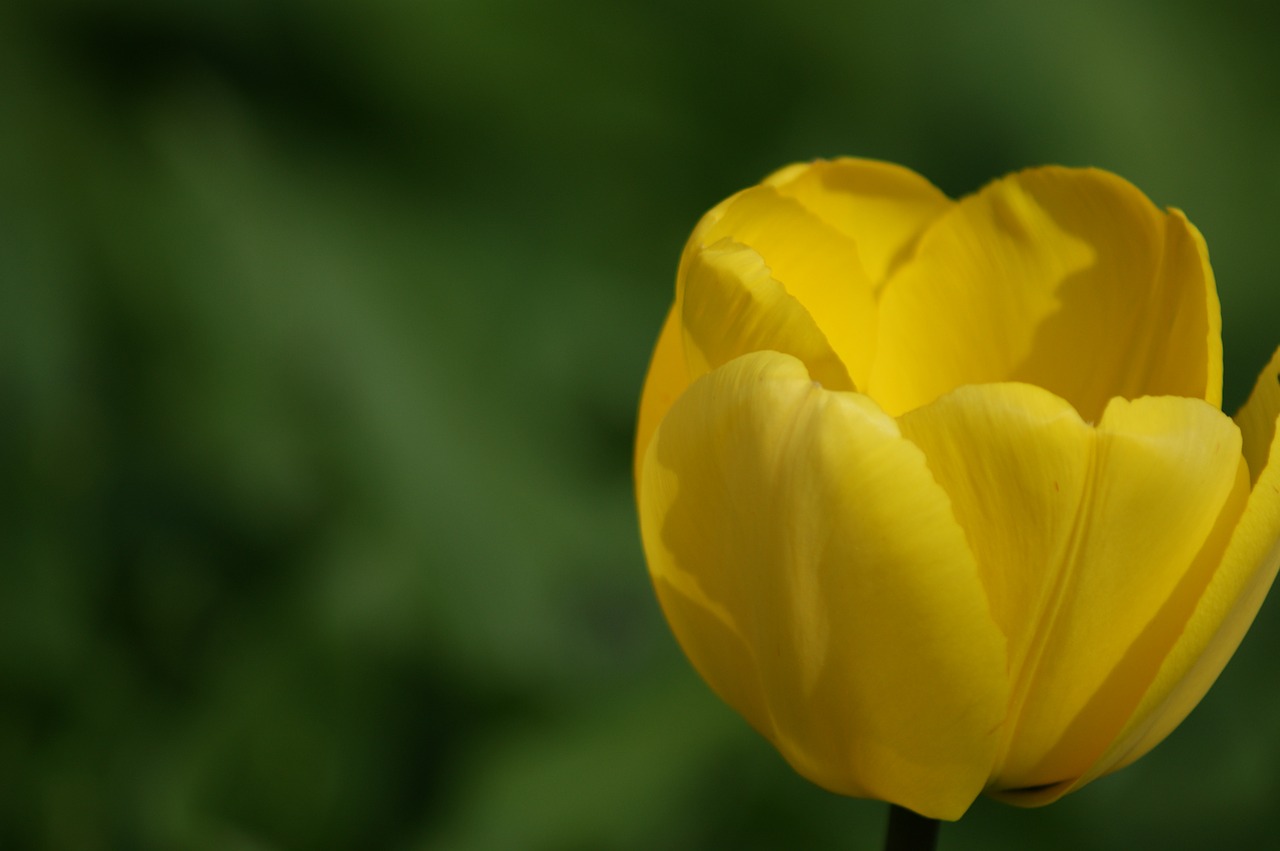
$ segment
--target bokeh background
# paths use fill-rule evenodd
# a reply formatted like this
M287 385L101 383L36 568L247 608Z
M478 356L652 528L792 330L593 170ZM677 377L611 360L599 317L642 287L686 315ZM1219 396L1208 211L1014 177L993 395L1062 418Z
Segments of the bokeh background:
M0 847L9 849L403 849L407 851L874 848L881 839L884 805L834 797L801 780L694 676L663 624L645 574L631 501L629 458L636 399L684 237L706 207L788 161L849 153L904 162L959 195L1007 171L1044 162L1106 166L1188 213L1208 238L1223 300L1228 409L1234 411L1280 336L1276 233L1280 231L1280 32L1245 2L919 3L439 0L189 0L5 0L0 9ZM984 801L943 834L943 849L1248 847L1280 829L1280 605L1273 599L1215 690L1174 736L1142 762L1047 809L1021 811Z

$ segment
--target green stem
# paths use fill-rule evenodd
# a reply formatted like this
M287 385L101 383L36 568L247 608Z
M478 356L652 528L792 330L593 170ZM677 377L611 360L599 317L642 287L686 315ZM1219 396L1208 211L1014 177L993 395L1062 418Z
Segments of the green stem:
M885 851L932 851L936 848L939 829L939 824L937 820L924 817L906 808L890 804L888 828L884 847Z

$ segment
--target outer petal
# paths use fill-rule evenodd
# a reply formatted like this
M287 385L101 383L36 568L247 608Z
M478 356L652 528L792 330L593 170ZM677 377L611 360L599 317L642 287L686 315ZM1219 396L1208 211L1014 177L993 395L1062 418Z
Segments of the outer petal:
M673 305L667 315L647 371L638 412L633 463L633 481L639 486L643 459L653 434L675 400L687 389L690 383L683 347L683 333L678 305Z
M1280 350L1263 371L1248 402L1236 416L1244 435L1245 450L1255 482L1246 506L1218 568L1180 636L1129 721L1104 754L1076 786L1130 764L1165 738L1189 713L1209 689L1231 657L1257 613L1280 567L1280 442L1275 441L1276 418L1280 413L1280 395L1277 391Z
M1261 373L1249 398L1235 418L1242 431L1244 455L1250 469L1251 479L1256 483L1267 464L1276 429L1276 417L1280 410L1280 367L1280 349L1278 349Z
M1135 187L1107 172L1051 167L1014 174L959 202L922 236L914 258L899 269L881 293L878 347L867 391L893 414L909 411L958 386L1014 380L1042 386L1070 401L1086 420L1096 421L1110 398L1155 395L1195 396L1220 405L1221 360L1219 309L1202 239L1177 210L1163 215Z
M693 663L717 692L770 738L799 772L835 792L894 801L933 817L958 819L987 781L1008 696L1003 638L991 618L975 564L943 492L931 477L920 450L901 437L894 422L862 395L822 390L795 358L763 351L741 357L697 381L665 417L645 457L641 489L641 524L648 562L674 631Z
M992 781L996 792L1054 784L1080 777L1116 734L1150 681L1208 580L1226 539L1206 559L1200 557L1236 487L1242 496L1248 486L1240 471L1238 430L1228 418L1201 400L1157 398L1112 402L1096 429L1083 422L1066 401L1031 385L988 385L962 388L901 418L902 432L924 450L932 470L949 495L979 563L996 619L1008 636L1013 690L1002 755ZM1185 581L1191 585L1180 611L1167 608ZM1239 510L1224 521L1230 530Z
M953 202L925 178L902 166L867 159L839 158L789 166L773 174L765 181L784 195L795 199L811 212L855 242L869 280L877 287L910 255L919 236L931 222L952 206Z
M875 298L854 242L804 208L799 202L783 196L771 186L757 186L735 195L709 213L698 226L684 254L677 280L677 301L681 301L692 282L689 275L699 252L727 238L754 251L764 260L772 277L806 310L858 386L865 386L875 343Z

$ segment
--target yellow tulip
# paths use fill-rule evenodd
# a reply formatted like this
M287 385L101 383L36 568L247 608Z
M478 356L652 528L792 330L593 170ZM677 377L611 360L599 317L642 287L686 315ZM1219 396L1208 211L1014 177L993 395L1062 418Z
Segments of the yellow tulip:
M675 635L700 675L804 776L835 793L886 800L933 818L958 819L981 792L1018 805L1041 805L1136 760L1164 738L1201 699L1241 641L1280 565L1280 464L1273 436L1280 407L1279 351L1234 420L1221 412L1222 360L1219 305L1203 239L1179 210L1160 211L1130 183L1101 170L1048 167L1013 174L955 202L910 170L879 162L844 159L791 166L716 206L698 224L681 258L674 303L653 355L639 414L635 469L643 544L656 592Z

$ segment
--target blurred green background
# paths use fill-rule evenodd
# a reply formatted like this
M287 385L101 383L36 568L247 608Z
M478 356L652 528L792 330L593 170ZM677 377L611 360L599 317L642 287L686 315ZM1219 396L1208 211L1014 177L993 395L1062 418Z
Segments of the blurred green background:
M1235 409L1280 336L1275 254L1280 188L1280 34L1251 3L736 3L640 2L8 0L0 9L0 461L4 484L0 574L0 847L7 849L775 849L876 847L884 805L834 797L801 780L694 676L666 629L645 576L631 500L630 445L637 395L684 237L706 207L788 161L849 153L904 162L958 195L1010 170L1046 162L1110 167L1199 224L1213 253L1224 309L1228 410ZM944 826L943 849L1244 847L1280 829L1280 605L1271 600L1224 678L1183 728L1141 763L1044 810L1020 811L981 800L959 825Z

